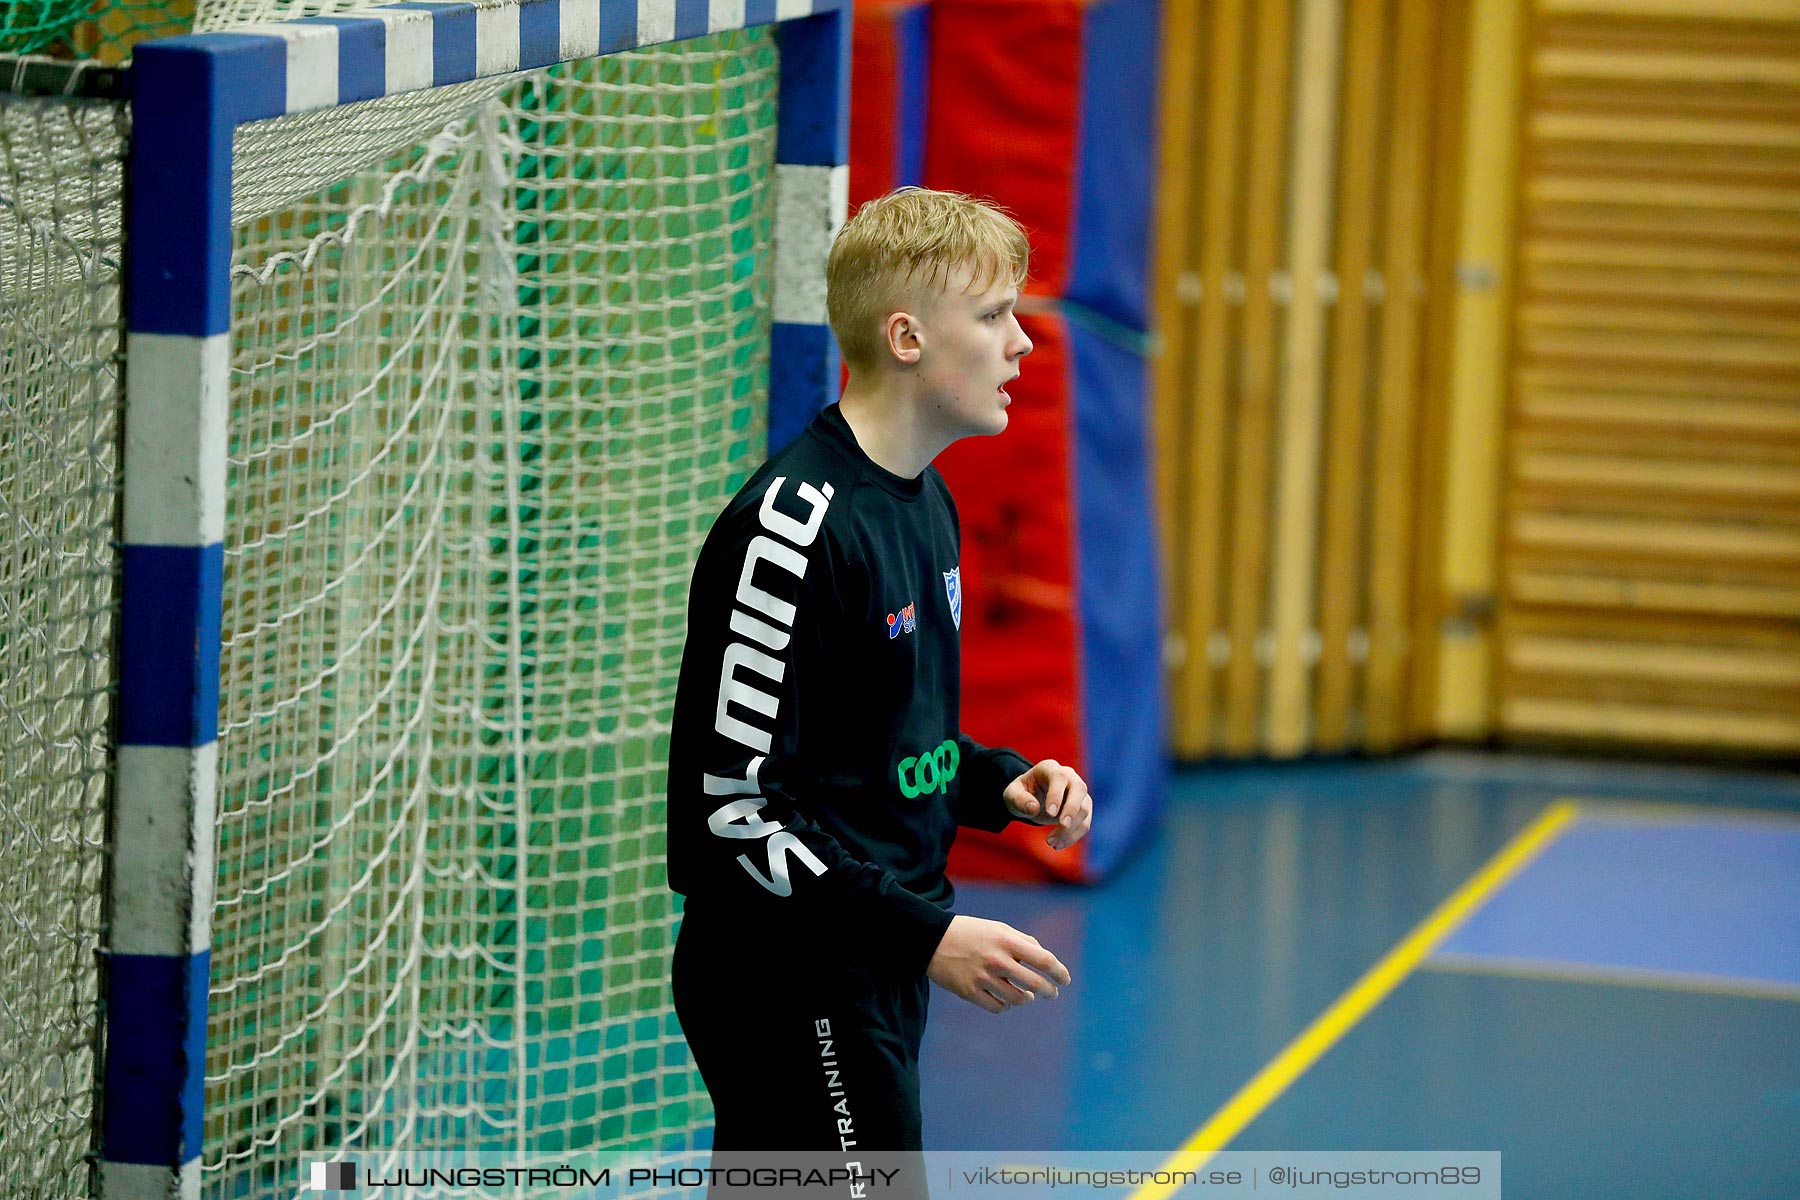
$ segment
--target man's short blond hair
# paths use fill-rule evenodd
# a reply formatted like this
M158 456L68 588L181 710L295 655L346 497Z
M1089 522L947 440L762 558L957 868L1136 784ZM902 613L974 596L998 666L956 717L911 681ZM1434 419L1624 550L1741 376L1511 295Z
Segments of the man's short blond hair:
M926 297L926 289L943 289L961 267L972 268L969 290L978 294L1003 279L1020 288L1027 278L1029 244L1022 226L1001 207L965 194L908 187L865 202L838 233L827 263L827 315L844 357L852 369L872 369L879 360L887 316Z

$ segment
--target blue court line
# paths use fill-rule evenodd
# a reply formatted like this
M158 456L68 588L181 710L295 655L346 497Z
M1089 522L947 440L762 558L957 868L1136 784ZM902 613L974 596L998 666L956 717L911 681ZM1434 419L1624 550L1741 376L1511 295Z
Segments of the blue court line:
M1783 996L1800 991L1800 822L1702 810L1586 807L1559 841L1440 946L1431 965L1440 969L1469 970Z
M1658 989L1751 998L1800 1002L1800 986L1694 973L1669 972L1614 966L1499 957L1438 954L1420 965L1421 971L1445 974L1483 975L1555 982Z

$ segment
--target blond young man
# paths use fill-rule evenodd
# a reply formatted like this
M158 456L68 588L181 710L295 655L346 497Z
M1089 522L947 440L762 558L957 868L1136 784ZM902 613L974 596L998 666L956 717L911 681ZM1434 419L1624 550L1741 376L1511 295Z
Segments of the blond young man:
M688 898L673 965L676 1011L716 1108L715 1150L921 1150L918 1063L929 981L994 1013L1054 995L1071 981L1066 967L1034 939L1002 923L953 913L945 861L959 825L998 831L1013 819L1052 827L1049 844L1067 848L1088 831L1092 806L1085 782L1068 767L977 744L960 730L960 538L954 501L931 460L954 441L1006 429L1009 384L1032 345L1014 314L1030 251L1021 227L996 207L952 193L905 189L864 204L840 232L827 263L828 315L850 373L843 397L747 482L710 531L696 567L670 749L668 822L670 884Z

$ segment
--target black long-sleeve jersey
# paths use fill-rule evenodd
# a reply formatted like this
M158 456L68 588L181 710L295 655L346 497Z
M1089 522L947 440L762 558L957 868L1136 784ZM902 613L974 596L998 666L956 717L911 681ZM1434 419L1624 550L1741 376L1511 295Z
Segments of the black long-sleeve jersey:
M687 639L674 712L668 781L668 856L670 885L689 898L689 911L723 910L752 937L775 935L793 951L822 951L922 974L951 919L953 889L944 870L958 824L997 831L1009 821L1003 788L1031 764L1011 749L981 747L959 727L961 593L958 520L950 492L935 468L907 480L872 463L833 404L791 445L759 469L730 503L705 540L692 581Z

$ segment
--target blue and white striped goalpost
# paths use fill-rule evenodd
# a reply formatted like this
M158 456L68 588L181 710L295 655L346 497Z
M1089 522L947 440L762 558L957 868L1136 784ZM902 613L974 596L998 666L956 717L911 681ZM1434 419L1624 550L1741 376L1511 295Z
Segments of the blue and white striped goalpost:
M777 21L780 57L774 316L769 379L775 438L835 396L839 366L824 316L823 260L846 207L849 20L842 0L521 0L489 3L411 3L141 44L130 68L132 123L125 218L127 343L116 769L105 988L99 1187L105 1200L199 1196L218 755L231 299L233 134L245 123Z

